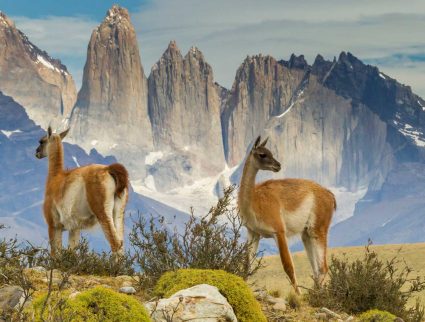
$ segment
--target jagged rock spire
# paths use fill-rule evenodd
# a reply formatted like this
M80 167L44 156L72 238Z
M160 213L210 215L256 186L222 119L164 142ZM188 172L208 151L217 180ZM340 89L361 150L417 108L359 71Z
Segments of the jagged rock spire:
M57 118L59 120L68 115L76 99L76 91L74 81L64 65L60 61L49 56L46 52L41 50L34 44L30 42L26 35L16 28L15 24L4 12L0 12L0 90L5 94L11 96L20 104L24 107L31 118L39 125L46 127L48 123Z
M102 152L113 152L113 149L125 146L140 150L152 148L152 137L147 105L147 81L142 67L136 35L127 9L115 5L107 11L104 21L93 31L88 47L87 59L84 70L82 87L78 95L78 100L72 114L72 137L86 148L94 147Z

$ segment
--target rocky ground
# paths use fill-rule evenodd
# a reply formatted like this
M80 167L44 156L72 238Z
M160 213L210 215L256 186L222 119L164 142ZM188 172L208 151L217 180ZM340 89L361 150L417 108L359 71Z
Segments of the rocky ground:
M47 271L42 266L25 270L25 274L37 290L31 297L35 298L49 289L49 285L54 290L61 288L72 298L81 292L99 286L111 289L118 292L127 294L144 303L154 321L170 321L168 317L173 316L172 321L207 321L223 321L237 321L232 308L225 298L220 294L217 288L204 284L200 285L178 292L167 299L160 300L148 298L144 292L138 290L138 278L131 276L119 276L115 277L99 276L79 276L75 275L67 276L57 270ZM264 313L269 321L356 321L356 318L340 312L333 312L325 308L313 308L299 298L288 297L284 299L276 292L271 293L265 289L254 289L254 293L257 299L261 304ZM24 302L25 295L22 289L16 286L0 287L0 309L4 311L10 309L18 310ZM31 299L24 306L29 307ZM216 320L207 320L214 316Z

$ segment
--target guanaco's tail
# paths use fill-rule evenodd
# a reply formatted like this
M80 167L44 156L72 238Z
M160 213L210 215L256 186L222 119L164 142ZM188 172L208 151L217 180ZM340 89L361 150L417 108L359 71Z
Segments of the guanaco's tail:
M108 166L108 171L113 178L114 178L116 185L115 195L119 197L121 197L121 196L124 191L124 190L128 189L129 183L129 177L128 173L126 169L123 165L118 163L115 163Z

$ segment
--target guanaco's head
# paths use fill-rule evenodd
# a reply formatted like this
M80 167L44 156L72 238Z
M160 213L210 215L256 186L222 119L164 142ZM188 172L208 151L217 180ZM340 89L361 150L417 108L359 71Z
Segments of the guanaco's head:
M35 156L39 159L41 159L48 156L49 146L49 145L58 140L60 141L65 138L69 131L69 128L61 133L59 134L53 133L51 128L49 125L46 135L42 137L39 141L39 145L36 150Z
M281 170L281 165L273 156L270 150L265 147L268 140L267 137L261 144L261 137L259 136L256 140L252 149L251 154L253 158L255 167L261 170L267 170L277 172Z

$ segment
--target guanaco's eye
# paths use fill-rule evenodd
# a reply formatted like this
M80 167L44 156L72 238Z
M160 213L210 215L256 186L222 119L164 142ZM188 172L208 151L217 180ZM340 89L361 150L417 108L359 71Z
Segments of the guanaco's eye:
M260 158L266 158L266 154L262 153L259 154Z

